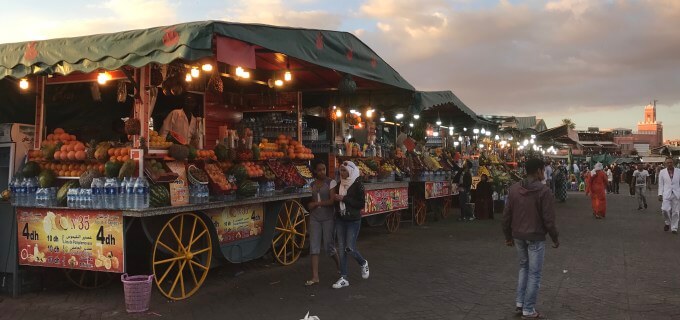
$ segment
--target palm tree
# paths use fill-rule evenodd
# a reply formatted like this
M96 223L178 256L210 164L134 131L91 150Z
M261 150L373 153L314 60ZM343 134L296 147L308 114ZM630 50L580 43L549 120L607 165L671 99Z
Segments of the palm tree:
M562 119L562 125L566 125L571 129L575 129L576 124L570 119L568 118L564 118L566 119Z

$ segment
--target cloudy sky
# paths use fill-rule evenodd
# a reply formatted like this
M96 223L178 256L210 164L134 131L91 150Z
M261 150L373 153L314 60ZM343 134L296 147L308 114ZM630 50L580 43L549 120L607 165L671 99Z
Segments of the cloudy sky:
M213 19L341 30L354 33L375 50L419 90L451 90L478 114L535 115L545 118L549 127L557 125L562 118L570 117L580 129L590 126L635 128L635 124L642 119L643 107L653 99L659 100L657 114L665 126L665 138L680 138L680 0L418 0L355 0L333 1L309 0L226 0L222 1L154 0L130 0L86 1L63 0L59 1L15 1L3 5L0 43L118 31L191 21Z

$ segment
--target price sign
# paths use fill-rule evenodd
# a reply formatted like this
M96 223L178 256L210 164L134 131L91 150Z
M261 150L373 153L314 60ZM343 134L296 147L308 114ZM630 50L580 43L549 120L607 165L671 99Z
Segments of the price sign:
M58 209L32 208L17 208L17 215L19 264L26 265L122 273L124 257L123 230L123 217L121 212Z

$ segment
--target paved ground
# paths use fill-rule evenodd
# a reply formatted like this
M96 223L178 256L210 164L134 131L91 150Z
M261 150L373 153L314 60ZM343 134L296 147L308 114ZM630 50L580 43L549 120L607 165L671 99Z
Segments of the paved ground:
M62 284L58 274L50 273L52 281L43 292L25 295L17 300L0 296L0 319L119 319L123 318L184 319L301 319L308 311L322 319L516 319L512 313L517 268L515 249L504 247L498 216L496 220L461 223L452 218L437 222L429 220L425 227L416 227L404 224L397 234L388 234L381 228L363 228L359 248L370 262L372 278L362 281L356 264L351 264L351 286L341 290L330 289L335 276L331 261L322 260L322 285L306 289L302 284L309 276L309 257L304 257L294 266L281 267L264 260L239 266L231 265L212 271L207 283L194 297L182 302L168 302L154 291L151 312L128 317L124 312L122 286L118 284L94 291L82 291ZM609 210L606 220L593 220L587 199L583 194L571 194L567 203L558 205L558 224L561 234L562 247L558 249L547 248L543 279L538 308L552 319L680 319L680 237L662 232L663 224L658 203L650 191L650 209L638 213L635 199L624 195L608 195Z

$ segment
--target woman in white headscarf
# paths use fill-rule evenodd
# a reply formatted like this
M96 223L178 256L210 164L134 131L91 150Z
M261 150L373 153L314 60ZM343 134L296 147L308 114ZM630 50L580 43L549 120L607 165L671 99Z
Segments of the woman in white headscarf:
M341 180L335 200L338 202L338 216L335 224L336 238L340 256L340 271L341 277L332 287L337 289L349 286L347 266L347 256L350 255L355 259L360 266L363 279L368 279L369 275L369 269L367 260L357 250L356 243L361 224L361 211L365 205L365 190L363 185L359 178L360 174L359 168L352 161L345 161L340 167L340 172Z
M591 203L594 215L596 219L603 219L606 215L606 195L608 183L608 179L606 173L603 172L603 166L601 163L597 163L591 173L590 179L589 188L591 199Z

